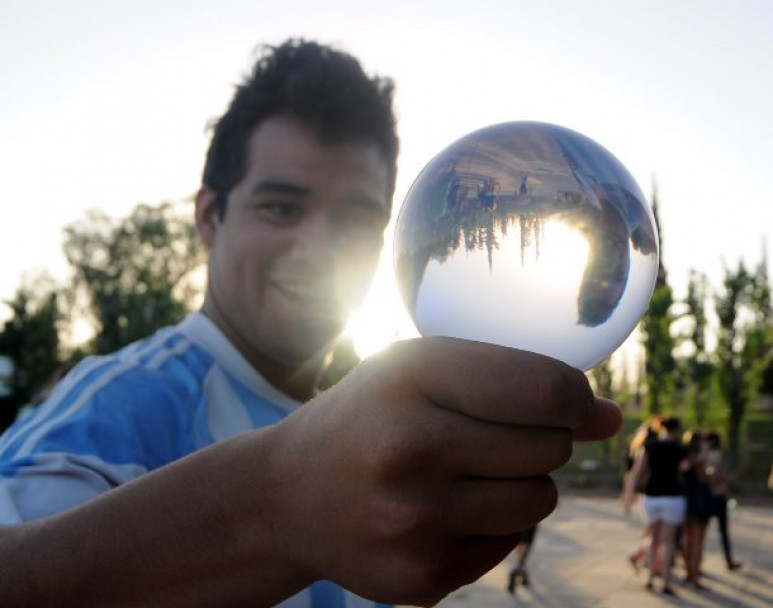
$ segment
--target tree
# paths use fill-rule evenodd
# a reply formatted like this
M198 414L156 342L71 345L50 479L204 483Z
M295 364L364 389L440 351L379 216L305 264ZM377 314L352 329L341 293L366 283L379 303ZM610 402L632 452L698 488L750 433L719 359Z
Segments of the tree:
M596 393L612 399L620 400L615 390L611 357L609 357L590 370L590 374ZM610 439L605 439L602 443L602 469L606 474L611 468L611 446Z
M138 205L127 218L116 221L98 211L91 211L84 221L70 225L65 230L64 252L74 271L73 301L85 300L87 312L95 326L96 334L92 348L96 353L106 353L147 335L161 327L178 322L191 307L191 297L194 291L191 281L192 272L203 264L203 252L193 222L181 213L178 206L170 203L164 203L158 206Z
M728 454L730 467L735 468L739 463L740 432L747 405L755 398L762 382L764 373L771 361L771 348L773 341L771 322L773 315L771 310L770 287L763 263L756 273L748 272L742 260L735 271L726 270L723 284L724 292L716 295L716 309L719 322L716 353L719 388L728 409Z
M12 300L6 303L11 310L11 318L4 323L0 337L0 354L9 358L14 365L9 394L0 398L0 430L7 428L13 421L22 405L35 401L56 376L60 366L59 336L57 327L59 316L57 291L52 281L44 277L40 277L20 287Z
M653 194L653 212L659 228L658 238L660 255L658 262L658 271L655 287L647 309L642 317L641 328L645 353L645 381L647 388L647 411L651 414L662 412L673 389L673 374L676 369L676 362L673 353L675 342L671 332L671 325L675 319L671 310L674 302L671 288L667 281L667 275L663 261L662 236L658 214L658 202L656 190Z
M707 319L705 307L708 296L708 282L705 275L692 270L689 275L687 296L685 302L687 309L687 315L692 318L692 325L687 337L692 347L692 352L685 363L685 370L691 385L690 405L696 426L701 427L705 425L710 398L710 391L714 370L714 366L706 346Z

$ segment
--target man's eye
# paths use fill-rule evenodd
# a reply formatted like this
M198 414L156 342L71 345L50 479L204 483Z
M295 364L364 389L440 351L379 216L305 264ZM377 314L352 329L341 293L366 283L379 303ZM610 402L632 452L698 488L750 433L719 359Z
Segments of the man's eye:
M292 203L272 202L270 203L265 203L259 206L259 209L261 213L273 219L285 221L296 219L301 215L302 211L301 207L299 205Z

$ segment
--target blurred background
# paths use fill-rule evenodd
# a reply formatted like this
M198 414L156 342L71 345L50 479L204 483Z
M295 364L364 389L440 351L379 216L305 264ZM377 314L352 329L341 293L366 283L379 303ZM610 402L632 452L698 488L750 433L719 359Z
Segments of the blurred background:
M360 58L368 71L395 78L401 149L395 209L426 162L454 139L483 126L516 119L556 123L583 133L605 146L629 169L658 211L662 240L661 274L648 314L626 344L590 374L599 392L615 397L626 411L626 427L620 436L603 444L580 446L561 476L566 485L616 487L620 482L633 430L655 413L677 414L692 428L719 429L740 491L764 493L773 457L773 320L767 247L773 234L769 163L773 155L773 4L765 1L657 0L632 2L397 0L388 3L240 0L113 0L3 0L0 4L0 160L3 200L0 246L0 427L40 400L50 383L85 354L108 351L182 317L201 301L203 255L191 227L191 197L198 187L210 122L220 114L260 43L279 43L292 35L334 44ZM392 268L390 224L380 268L365 304L354 316L324 381L330 385L362 357L416 332L399 298Z

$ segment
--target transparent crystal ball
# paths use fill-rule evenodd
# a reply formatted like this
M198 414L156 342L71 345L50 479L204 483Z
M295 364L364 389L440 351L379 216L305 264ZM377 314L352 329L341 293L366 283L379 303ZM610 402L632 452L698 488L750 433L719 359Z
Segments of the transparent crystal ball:
M549 355L582 370L590 369L610 355L633 330L646 308L654 287L658 268L658 235L651 208L632 176L612 154L591 139L561 126L534 122L509 122L480 129L451 144L428 163L408 191L396 224L394 259L402 296L420 333L425 336L443 335L494 343Z

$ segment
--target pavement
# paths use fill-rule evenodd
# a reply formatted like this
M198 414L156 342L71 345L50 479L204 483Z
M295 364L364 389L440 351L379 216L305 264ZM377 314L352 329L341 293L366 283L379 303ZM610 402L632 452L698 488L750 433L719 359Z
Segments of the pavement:
M643 513L638 512L629 517L623 516L618 497L586 495L562 495L557 510L540 525L528 563L530 585L517 587L514 596L505 592L509 570L507 562L500 564L474 584L461 588L439 604L438 608L503 608L526 607L553 608L643 608L669 606L702 607L736 607L765 608L773 607L773 501L769 500L746 505L742 497L729 523L734 558L744 564L740 570L730 572L725 568L716 521L712 519L706 536L703 583L707 589L698 591L683 583L684 569L680 559L674 569L675 598L659 594L660 581L656 580L656 592L645 590L646 572L635 572L627 558L637 545L644 522Z

